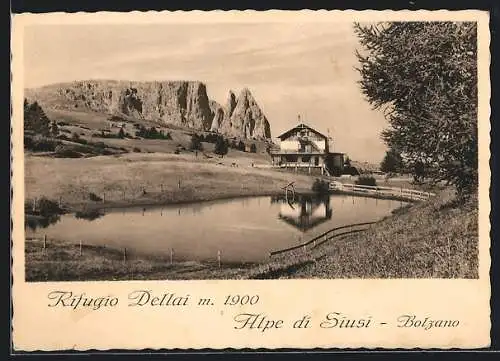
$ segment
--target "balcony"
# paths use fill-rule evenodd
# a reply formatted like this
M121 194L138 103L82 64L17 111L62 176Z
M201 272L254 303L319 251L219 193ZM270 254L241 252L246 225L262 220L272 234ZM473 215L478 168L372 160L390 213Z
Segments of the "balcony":
M280 155L295 154L302 155L300 154L319 155L323 155L327 152L323 151L317 150L312 149L311 151L307 151L304 149L298 149L296 150L273 150L271 151L271 155Z

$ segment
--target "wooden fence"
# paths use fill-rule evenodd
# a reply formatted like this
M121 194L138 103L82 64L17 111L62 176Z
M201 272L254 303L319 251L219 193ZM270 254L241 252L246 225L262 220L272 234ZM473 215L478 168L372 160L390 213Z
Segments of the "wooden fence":
M303 249L306 253L308 246L310 249L320 245L334 238L341 236L355 233L367 230L370 225L377 223L378 222L365 222L361 223L346 225L342 226L331 229L319 235L308 241L295 246L270 252L269 255L271 257L275 255L287 252L298 249ZM348 230L343 232L337 233L336 232L342 230Z
M434 193L420 191L413 189L408 189L400 187L392 187L370 186L365 185L349 184L337 182L330 182L330 190L334 190L343 191L353 192L363 194L372 194L380 196L386 196L397 197L410 200L421 201L426 200L435 195Z

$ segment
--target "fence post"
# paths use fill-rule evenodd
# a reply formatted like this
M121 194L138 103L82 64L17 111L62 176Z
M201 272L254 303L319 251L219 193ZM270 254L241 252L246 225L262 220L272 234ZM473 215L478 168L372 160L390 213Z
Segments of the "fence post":
M303 252L306 253L307 253L307 249L305 244L303 247Z
M61 210L62 206L62 196L59 196L58 206Z
M106 192L103 192L103 197L102 202L105 203L106 196Z
M219 250L217 252L218 266L219 270L221 267L221 251Z
M46 254L47 237L47 236L48 235L44 234L43 243L43 254Z
M33 204L32 206L33 212L36 212L37 199L36 196L33 200Z
M80 239L79 244L79 256L82 256L82 242Z
M173 259L174 251L172 247L170 250L170 264L172 265L173 263Z

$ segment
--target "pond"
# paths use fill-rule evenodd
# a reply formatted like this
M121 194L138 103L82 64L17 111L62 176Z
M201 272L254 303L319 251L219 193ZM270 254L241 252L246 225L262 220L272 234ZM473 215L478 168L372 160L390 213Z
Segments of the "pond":
M399 201L341 195L332 195L320 199L309 197L286 201L283 197L257 197L205 202L193 204L115 209L107 209L103 216L86 219L70 214L63 215L52 221L41 224L26 223L26 237L41 237L45 234L51 239L57 239L77 243L81 240L85 244L127 248L127 252L148 255L163 255L169 257L172 249L176 261L201 260L216 260L218 251L221 251L221 259L226 262L258 262L266 259L269 252L293 246L310 239L334 227L356 223L377 221L405 203Z

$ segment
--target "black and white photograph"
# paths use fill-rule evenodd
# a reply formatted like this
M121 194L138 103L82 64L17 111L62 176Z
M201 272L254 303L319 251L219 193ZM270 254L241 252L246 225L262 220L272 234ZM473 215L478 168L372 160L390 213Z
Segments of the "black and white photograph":
M490 142L489 13L480 11L176 11L19 14L12 18L12 196L11 219L12 327L13 349L24 352L55 351L163 350L320 349L420 349L481 348L491 346L490 227Z
M25 277L27 282L72 281L248 279L291 279L478 278L478 122L477 27L474 21L274 22L270 21L128 24L70 23L29 25L23 29L23 96Z

